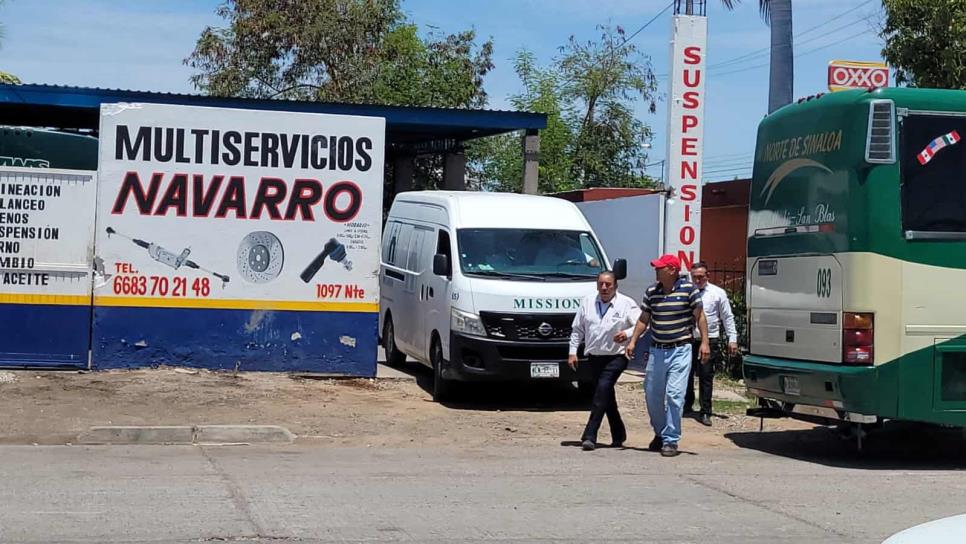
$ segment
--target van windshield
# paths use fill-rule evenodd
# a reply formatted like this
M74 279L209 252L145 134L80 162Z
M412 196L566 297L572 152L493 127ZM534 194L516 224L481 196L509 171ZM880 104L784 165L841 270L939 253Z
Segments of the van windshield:
M486 277L498 277L506 279L549 281L557 280L584 280L596 277L598 273L604 270L604 263L596 243L589 232L534 229L459 229L457 235L460 266L463 273L467 275Z

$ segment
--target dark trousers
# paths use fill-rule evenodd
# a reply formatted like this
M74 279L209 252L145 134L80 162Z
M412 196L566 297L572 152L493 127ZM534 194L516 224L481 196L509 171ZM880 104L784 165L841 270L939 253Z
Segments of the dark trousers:
M685 412L692 412L695 397L694 390L694 381L696 373L699 379L700 407L700 413L710 415L712 414L712 396L715 368L718 364L720 350L718 345L719 339L710 339L711 357L706 363L701 363L699 354L700 342L692 343L692 362L690 374L687 385L684 407Z
M624 355L604 356L598 356L590 355L589 358L595 385L590 416L581 440L589 440L596 443L598 432L605 414L607 415L613 442L623 442L626 438L626 429L618 409L615 392L615 385L620 375L627 367L628 361Z

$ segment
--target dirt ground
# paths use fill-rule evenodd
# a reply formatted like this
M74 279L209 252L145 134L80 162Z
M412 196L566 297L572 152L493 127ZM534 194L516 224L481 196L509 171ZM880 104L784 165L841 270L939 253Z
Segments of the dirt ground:
M164 368L142 370L101 372L0 370L0 444L66 444L92 425L274 424L285 426L303 440L338 446L443 446L470 447L509 443L558 444L579 439L589 408L570 387L476 385L459 389L461 401L443 405L432 402L428 392L430 375L410 368L418 380L314 379L278 373L238 373ZM744 416L744 403L732 401L716 403L715 426L709 429L690 419L685 421L682 447L696 450L736 447L724 434L758 429L758 420ZM629 432L627 446L645 448L651 437L640 383L619 384L619 404ZM791 421L767 422L768 428L807 426ZM602 444L610 441L606 420L599 439ZM738 391L737 385L722 383L719 387Z

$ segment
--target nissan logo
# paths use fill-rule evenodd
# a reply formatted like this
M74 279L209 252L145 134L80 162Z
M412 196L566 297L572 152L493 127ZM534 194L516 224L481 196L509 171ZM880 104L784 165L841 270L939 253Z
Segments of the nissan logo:
M553 332L553 326L546 322L543 322L538 326L537 331L540 335L545 336L550 336Z

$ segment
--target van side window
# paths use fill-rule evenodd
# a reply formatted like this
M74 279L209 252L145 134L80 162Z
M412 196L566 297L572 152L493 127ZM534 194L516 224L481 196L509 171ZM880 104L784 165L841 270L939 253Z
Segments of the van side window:
M452 277L452 272L453 260L451 247L450 236L447 231L440 229L438 235L436 253L444 255L448 258L449 265L446 272L446 277Z
M408 253L408 263L404 267L409 271L416 273L420 273L424 271L426 267L426 259L422 258L426 244L431 242L431 238L432 230L420 227L415 227L413 231Z
M392 221L387 224L384 237L382 258L384 263L392 263L394 254L397 244L400 224L396 221Z
M387 263L399 268L405 268L408 260L412 235L414 230L412 225L408 224L398 224L398 228L395 232L394 236L394 240L390 242L391 246L387 260Z

